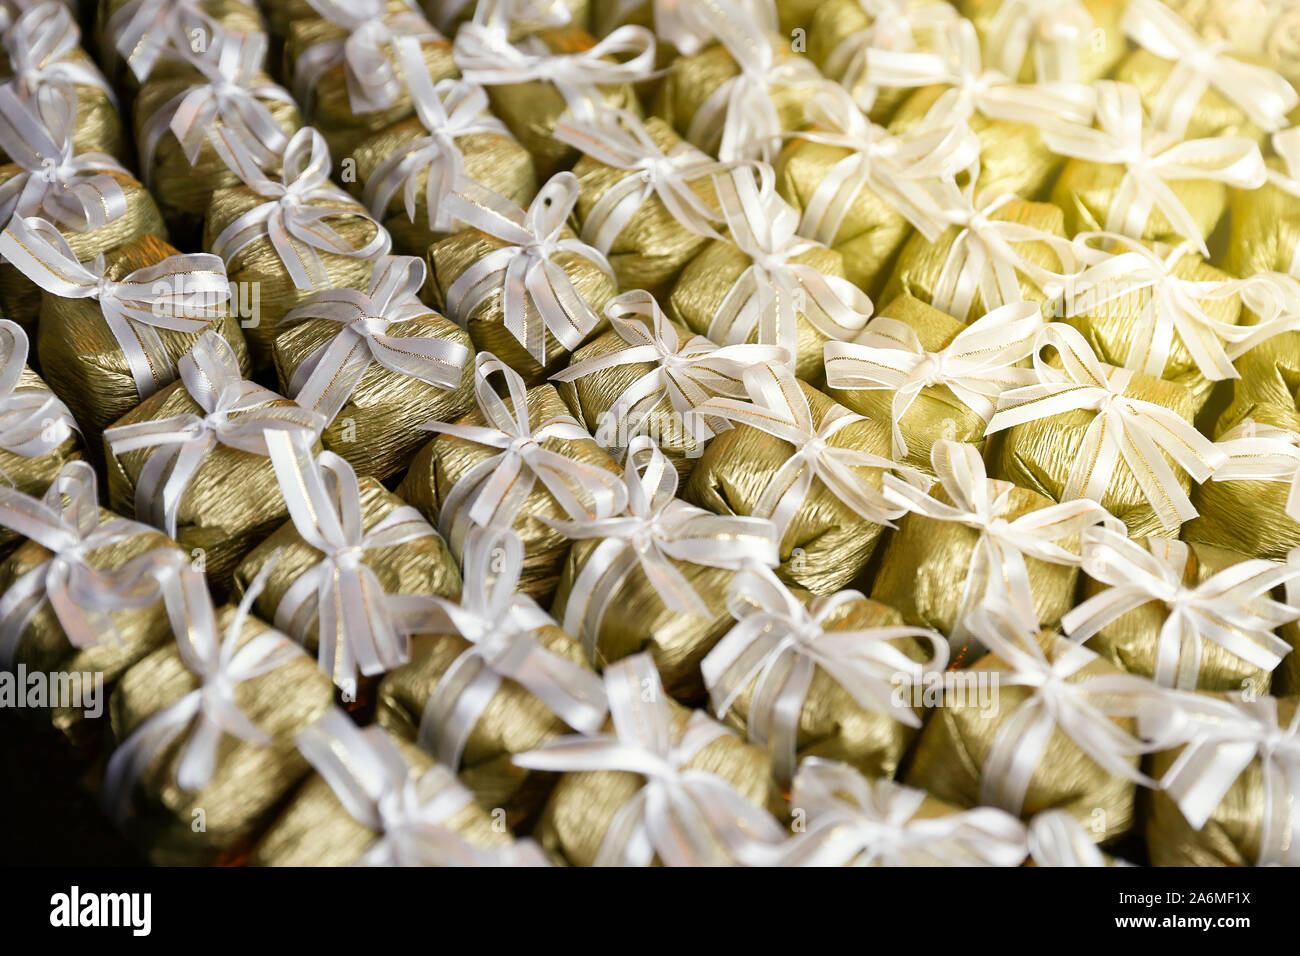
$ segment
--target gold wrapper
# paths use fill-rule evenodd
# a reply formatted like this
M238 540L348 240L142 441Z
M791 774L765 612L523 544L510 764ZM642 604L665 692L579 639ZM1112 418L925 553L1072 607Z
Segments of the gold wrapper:
M504 809L507 826L514 828L532 817L540 809L556 779L555 774L527 770L511 763L514 755L533 750L549 739L574 732L533 694L512 680L504 679L468 736L458 775L485 809ZM456 634L426 634L413 636L411 661L386 675L379 687L376 721L395 736L416 743L425 706L453 663L472 645ZM548 625L535 632L541 648L573 663L586 666L581 646L557 627Z
M934 441L941 439L956 440L983 448L986 422L966 405L945 384L923 387L898 423L909 452L902 461L928 474L932 474L931 453ZM928 352L937 352L948 346L966 327L958 320L903 292L877 313L904 323L915 331L922 347ZM893 420L892 403L895 392L887 389L843 389L827 388L827 394L851 410L879 422L889 422Z
M497 133L475 133L455 138L455 143L462 153L464 173L467 179L480 184L524 207L528 205L536 194L538 186L531 155L511 137ZM448 233L436 232L430 228L426 192L428 169L418 175L414 220L408 216L402 191L398 190L390 200L381 221L391 235L395 252L422 258L431 244L447 237ZM413 118L397 124L359 143L352 152L357 168L356 180L346 185L360 201L365 187L378 166L390 156L427 137L428 133L419 119Z
M332 706L332 686L307 655L299 655L271 671L234 685L233 696L238 709L273 742L268 746L223 734L218 745L213 780L200 791L185 791L174 782L180 757L189 738L189 726L149 765L133 794L133 813L125 823L126 834L156 866L239 864L282 800L311 769L295 747L295 736ZM146 720L203 686L201 679L186 667L175 644L158 649L125 672L111 700L112 730L118 746L127 740ZM271 628L251 616L244 622L237 646L241 647ZM217 610L218 633L224 635L237 610L227 605Z
M892 302L904 293L931 304L946 262L960 230L955 226L946 231L934 242L929 242L920 233L913 233L904 245L881 297L885 301ZM1061 210L1048 203L1011 200L988 215L991 220L1016 222L1064 239L1067 235ZM1066 269L1056 252L1047 241L1011 243L1013 249L1028 262L1056 273ZM1030 277L1021 274L1020 287L1025 300L1043 304L1048 301L1047 296ZM999 303L986 304L977 290L967 315L955 317L970 323L985 314Z
M708 336L709 327L731 288L754 261L737 246L726 240L713 240L685 267L664 306L668 316L696 333ZM796 358L795 369L799 377L814 384L824 380L823 347L828 339L800 314L797 320ZM817 246L789 259L791 263L811 266L823 275L847 279L843 258L829 247ZM747 340L752 343L758 339L757 326Z
M1006 720L1035 690L1003 681L995 692L996 707L989 711L959 694L932 711L912 753L904 780L911 786L922 788L938 799L966 809L980 804L982 769L991 752L994 739ZM1054 728L1029 782L1020 816L1025 820L1046 809L1061 809L1073 815L1100 844L1125 834L1134 822L1135 782L1102 769L1058 726ZM1120 673L1107 661L1098 657L1065 680L1073 684L1092 677ZM1076 645L1047 631L1036 636L1051 662ZM1005 673L1009 667L994 654L987 654L968 669L972 671ZM1116 717L1113 722L1129 735L1135 732L1135 720Z
M87 435L95 435L137 406L142 401L124 351L105 320L99 304L93 299L70 299L44 293L36 342L43 373L51 388L63 400ZM105 279L120 281L135 270L151 266L181 253L154 235L143 235L106 253ZM230 344L244 374L249 370L249 358L238 321L227 314L209 323L209 327ZM155 329L173 368L178 360L188 353L202 333L175 331Z
M1122 670L1148 677L1154 677L1161 628L1170 612L1162 602L1151 601L1126 613L1101 629L1086 641L1087 646ZM1246 661L1210 640L1201 639L1201 661L1196 688L1209 691L1236 690L1248 686L1257 694L1267 694L1271 686L1271 674ZM1220 572L1249 558L1244 554L1196 542L1189 542L1189 557L1184 573L1183 584L1188 587L1195 587ZM1082 596L1085 600L1109 588L1084 574Z
M473 359L467 363L457 388L449 390L389 370L376 361L371 362L337 416L321 434L324 446L347 460L358 473L386 480L402 470L429 435L419 427L430 421L449 421L463 416L473 405ZM327 347L340 330L339 323L327 319L309 318L281 332L274 342L274 361L281 394L288 394L288 386L299 366L318 350ZM385 334L390 336L449 340L473 351L468 335L451 321L431 311L410 320L390 323Z
M242 324L255 370L264 370L272 367L274 339L281 330L284 316L320 289L296 287L268 236L260 236L231 257L226 266L230 284L257 290L257 315ZM242 215L268 201L246 185L215 190L205 217L203 248L210 251L221 232ZM361 205L332 200L307 203L339 210L324 221L355 248L363 248L374 239L380 227L369 219ZM366 291L376 260L316 250L332 288L348 288Z
M544 485L538 480L518 508L511 525L525 546L524 564L518 589L546 605L557 584L569 546L569 540L539 519L571 520ZM436 526L443 503L457 481L481 462L498 454L498 450L456 436L439 435L427 444L416 456L397 491L398 496L420 509ZM542 448L589 465L605 468L615 475L621 475L621 469L593 439L571 440L548 438L540 443ZM530 421L537 424L569 413L553 386L543 385L527 390L527 407ZM480 411L476 410L459 420L459 424L483 426L485 421ZM462 543L453 535L449 542L455 554L461 554Z
M534 837L548 853L573 865L589 866L594 863L606 833L621 807L641 789L644 780L637 774L618 771L566 772L557 783L534 831ZM771 776L771 759L766 753L728 733L714 740L683 764L683 769L695 769L715 774L732 785L750 802L784 817L784 803ZM680 734L690 718L691 710L668 700L671 709L674 734ZM604 733L613 733L612 721L607 721Z
M25 457L0 447L0 480L26 494L40 498L67 461L82 459L82 438L74 432L57 447L37 457ZM53 390L29 367L24 367L14 391L37 391L49 393ZM0 556L21 538L17 533L7 528L0 528Z
M569 354L548 329L545 333L546 366L539 363L505 326L503 285L497 285L471 312L464 323L476 349L494 354L515 371L531 386L544 382L548 376L568 364ZM426 255L428 271L424 296L445 312L446 293L460 275L485 256L511 244L475 229L469 229L430 245ZM589 258L560 249L550 259L564 270L574 289L597 315L603 315L606 304L619 292L615 281ZM592 339L609 327L603 318L587 337ZM567 226L563 232L563 238L577 238Z
M1287 696L1300 694L1300 624L1289 622L1278 629L1278 635L1292 647L1291 652L1282 657L1282 661L1272 674L1273 693L1278 696Z
M651 24L631 16L614 23L614 16L626 3L619 0L555 0L541 6L539 12L544 15L536 18L529 16L527 6L511 14L508 25L511 42L547 29L553 25L546 14L557 13L561 7L566 8L570 17L566 25L587 30L595 18L604 16L604 22L597 21L593 34L604 36L622 22L635 22L647 26ZM453 18L448 19L445 0L420 0L424 13L448 36L454 36L459 26L473 18L476 4L465 0Z
M1284 562L1289 551L1300 544L1300 524L1285 512L1291 485L1287 482L1246 480L1210 480L1194 488L1191 495L1192 504L1200 514L1182 527L1181 536L1183 540L1237 551L1246 556Z
M50 604L44 601L29 619L18 640L13 663L24 666L28 673L102 675L104 693L98 703L107 710L108 693L124 672L170 638L171 632L162 599L148 607L119 610L108 613L121 641L104 634L101 642L83 649L72 645ZM26 711L27 715L51 730L78 756L88 755L100 737L106 722L87 716L85 707L59 706ZM148 551L176 547L162 532L147 532L87 553L85 562L97 571L112 572ZM7 592L20 579L52 558L53 554L35 541L25 540L0 565L0 592ZM110 510L100 509L100 523L116 517ZM91 689L83 682L83 694Z
M502 120L517 140L532 156L539 181L544 182L557 172L572 168L581 155L577 149L555 138L553 134L558 120L568 107L558 88L552 82L535 80L516 84L494 85L486 87L493 114ZM597 40L583 29L573 26L542 31L536 37L553 55L570 55L584 52L596 45ZM598 86L601 99L609 107L628 110L640 116L641 109L633 87L626 85Z
M814 479L808 494L787 527L780 545L781 564L776 573L786 582L818 594L832 593L848 585L867 565L884 527L863 517L839 500L821 481ZM750 516L768 485L793 452L790 444L751 426L740 425L712 439L691 475L682 497L717 514ZM850 423L836 432L827 442L832 447L849 448L885 457L889 456L890 436L888 427L873 420ZM816 423L836 404L827 396L800 381ZM865 483L879 490L883 473L879 468L854 468Z
M950 636L953 632L962 606L974 552L981 535L978 530L956 522L936 520L921 514L908 514L898 520L897 529L891 534L877 570L871 597L899 610L906 624L931 628ZM1025 564L1040 626L1046 629L1056 628L1062 616L1073 607L1078 568L1050 563L1026 555ZM1009 495L1008 508L1000 517L1010 522L1056 503L1052 500L1026 488L1015 487ZM966 667L983 652L982 646L955 646L951 648L950 667ZM951 505L951 498L940 485L930 489L936 499ZM1077 539L1057 542L1077 553Z
M1257 190L1231 190L1229 228L1225 267L1231 274L1244 277L1267 271L1293 273L1300 262L1300 196L1286 191L1272 182L1267 182ZM1279 158L1271 157L1265 161L1272 168L1281 172L1288 172Z
M105 173L119 185L125 195L125 213L112 221L82 234L61 226L60 231L80 261L85 262L116 247L146 236L162 240L167 239L167 232L157 205L148 191L132 177L121 173ZM42 306L43 291L11 264L0 261L0 314L19 324L30 332L36 325ZM0 186L21 172L15 164L0 165ZM46 358L42 352L40 359L43 366Z
M99 60L110 79L118 89L133 94L139 89L140 83L126 62L113 46L106 34L106 29L114 14L127 5L131 0L93 0L95 11L95 47L100 53ZM246 3L241 0L195 0L192 6L207 17L213 20L227 33L242 34L265 32L262 18L256 3ZM164 55L158 59L149 75L150 79L181 75L192 69L178 57ZM193 35L192 43L210 43L213 38L209 36ZM277 10L281 4L266 4L267 11ZM302 6L311 8L302 0Z
M283 42L289 35L292 25L298 21L319 19L320 15L308 0L281 0L273 4L267 4L261 9L271 35ZM277 61L286 75L282 61Z
M215 592L224 593L230 589L234 569L245 554L286 520L287 513L270 458L217 443L199 466L177 504L177 543L202 565ZM109 503L113 510L133 518L136 483L154 448L143 448L116 455L106 448ZM121 425L165 419L186 414L204 416L203 410L178 380L145 400L115 423ZM296 406L287 398L277 405Z
M1092 20L1092 28L1083 32L1077 49L1079 81L1088 84L1107 76L1124 55L1127 45L1120 23L1125 7L1125 0L1081 0L1081 5ZM989 53L985 62L987 67L994 68L998 65L989 50L990 28L1005 0L961 0L958 6L962 14L972 21L980 38L982 47ZM1016 80L1023 83L1034 83L1043 78L1036 77L1032 51L1026 58ZM1039 29L1045 29L1040 20Z
M1096 414L1091 411L1077 410L1014 426L1004 432L993 448L990 469L991 477L1004 479L1059 501L1066 485L1069 473L1082 446L1084 435ZM1178 528L1164 528L1127 465L1119 465L1099 503L1124 523L1131 537L1154 536L1177 537ZM1194 404L1191 392L1184 385L1136 373L1125 393L1128 397L1164 406L1190 422L1193 416ZM1191 488L1191 478L1169 456L1162 452L1185 494Z
M351 816L323 776L313 773L298 789L290 802L254 847L248 862L254 866L346 866L355 864L380 835ZM493 820L481 806L471 801L440 825L456 833L473 846L487 850L507 845L511 838L506 831L497 829ZM433 761L414 746L396 737L394 742L409 766L411 778L416 781L433 766Z
M906 750L920 730L900 722L891 715L862 707L829 673L818 666L815 670L800 712L796 748L797 760L812 756L848 763L869 778L894 777ZM905 623L897 611L877 601L863 598L844 604L821 624L827 632L901 626ZM723 721L744 734L757 678L735 700ZM885 643L921 664L931 659L930 646L908 636ZM923 709L917 706L913 711L920 717Z
M817 0L775 0L778 18L778 24L782 33L789 34L794 30L800 28L806 28L821 5Z
M1220 435L1249 418L1261 424L1272 425L1294 431L1300 431L1300 331L1286 331L1265 340L1244 353L1234 364L1241 376L1232 381L1232 399L1217 423L1214 434Z
M73 153L103 152L125 163L129 159L122 120L117 107L103 88L92 84L74 84L77 110L72 132ZM77 48L58 61L47 60L40 66L49 67L54 61L81 66L96 66L85 50ZM6 54L0 51L0 79L9 80L13 78L12 67ZM9 163L10 157L0 148L0 162Z
M1151 864L1155 866L1209 867L1226 866L1256 866L1259 860L1265 813L1265 792L1261 762L1257 756L1237 777L1204 826L1198 831L1188 823L1172 799L1159 789L1151 791L1144 806L1143 820L1145 839ZM1156 753L1149 758L1149 773L1158 780L1180 756L1182 748ZM1277 700L1279 727L1285 727L1293 719L1300 698L1290 697Z

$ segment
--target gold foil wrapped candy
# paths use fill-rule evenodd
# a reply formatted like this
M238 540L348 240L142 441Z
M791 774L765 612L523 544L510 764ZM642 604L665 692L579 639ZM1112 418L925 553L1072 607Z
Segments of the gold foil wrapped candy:
M1051 5L1040 5L1019 0L962 0L957 6L974 25L995 67L1005 74L1025 83L1091 83L1109 74L1127 49L1120 21L1126 9L1125 0L1077 0Z
M1293 127L1273 135L1272 144L1277 156L1268 158L1268 181L1258 189L1236 189L1232 191L1230 203L1230 230L1225 267L1234 275L1247 276L1261 272L1278 271L1300 278L1300 127Z
M354 290L323 290L286 315L274 347L275 365L282 391L329 422L322 436L323 443L362 473L383 480L401 471L426 438L418 428L426 422L457 419L472 407L472 350L468 335L458 326L424 306L416 295L424 283L425 268L422 260L409 257L384 257L377 262L367 294Z
M110 77L120 87L133 91L146 79L185 73L188 68L184 62L197 46L211 44L222 34L244 35L263 32L263 21L257 5L237 0L196 0L190 4L162 6L137 0L95 0L95 44ZM282 4L267 6L269 11L278 12Z
M883 474L898 466L888 456L888 428L855 414L793 376L787 369L764 364L749 368L743 378L752 402L713 398L699 406L700 413L727 419L737 426L712 439L690 476L684 498L719 515L742 515L773 519L781 536L779 576L788 583L821 595L842 589L866 567L886 523L900 514L880 493Z
M1300 398L1293 384L1300 375L1300 331L1284 331L1261 341L1243 353L1234 363L1239 375L1232 383L1232 399L1217 422L1216 431L1220 436L1248 419L1263 424L1300 432Z
M767 861L783 837L782 829L768 811L784 812L770 773L770 758L700 712L684 708L666 696L649 655L635 655L605 669L605 684L611 715L602 735L594 737L562 737L515 759L519 765L535 770L566 771L554 788L533 835L555 857L575 865L729 865ZM652 776L642 776L637 770L651 764L662 769Z
M454 424L438 423L433 430L442 432L417 454L396 493L434 521L456 555L463 555L467 535L473 526L511 525L525 544L525 559L519 589L533 598L546 599L553 591L568 550L568 540L542 519L587 519L619 513L627 502L615 462L568 413L555 388L546 384L526 391L520 377L488 352L476 357L475 388L478 409ZM489 378L499 371L504 377L509 398L499 397Z
M214 608L203 575L187 568L164 589L177 640L137 662L121 679L111 701L112 729L117 746L106 768L102 803L155 865L203 865L239 863L282 801L310 769L293 744L297 734L331 707L331 684L295 643L248 614L253 592L239 605Z

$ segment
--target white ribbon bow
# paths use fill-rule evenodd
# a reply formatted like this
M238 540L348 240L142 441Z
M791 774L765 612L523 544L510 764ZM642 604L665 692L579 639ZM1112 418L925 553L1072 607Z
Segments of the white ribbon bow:
M516 591L524 560L523 542L509 529L471 529L464 548L464 589L459 602L431 597L422 630L439 634L458 634L472 645L455 659L438 682L423 709L419 730L420 746L451 768L459 768L468 738L505 679L516 683L572 728L584 734L598 733L608 711L602 681L595 673L542 647L536 631L556 623L533 599Z
M1046 810L1038 813L1030 820L1028 835L1029 853L1034 863L1040 867L1086 867L1131 866L1127 862L1116 860L1108 862L1104 854L1074 816L1063 810Z
M101 795L102 808L120 824L131 815L133 791L150 767L188 729L176 763L175 785L186 791L198 791L210 784L217 766L219 744L226 735L261 746L271 746L275 741L241 710L235 696L240 683L266 675L302 654L301 648L283 634L267 629L239 647L252 603L264 586L273 561L251 584L224 631L218 631L217 615L203 574L186 566L168 580L163 590L168 615L182 662L197 678L198 686L170 705L150 716L114 751L108 763Z
M546 522L568 537L576 539L601 539L576 576L567 601L563 629L581 640L590 660L597 661L600 629L626 579L639 568L667 608L675 613L705 618L713 614L673 561L736 571L752 563L774 567L779 564L779 542L774 525L765 519L736 516L718 516L676 498L678 472L649 437L639 436L629 446L624 476L628 502L625 514L581 522Z
M887 779L869 780L851 766L817 757L804 758L794 779L791 806L805 815L805 829L787 844L779 865L820 867L973 866L1018 866L1026 857L1026 828L1016 817L993 807L980 807L933 818L915 818L927 794Z
M281 396L242 378L232 347L216 333L208 330L178 363L180 379L187 393L202 409L202 414L187 413L164 419L115 426L106 430L103 437L115 455L142 448L153 448L137 480L134 502L136 515L175 538L183 494L210 453L219 445L256 455L267 456L266 431L275 430L306 433L314 441L324 426L320 415L284 400Z
M1156 125L1177 137L1184 137L1197 105L1208 90L1213 89L1243 111L1252 123L1271 133L1285 125L1287 116L1300 102L1300 98L1289 82L1273 70L1244 62L1227 54L1231 44L1226 41L1208 42L1174 11L1158 0L1129 0L1120 25L1128 37L1160 58L1174 62L1152 106L1152 118Z
M80 30L68 7L60 2L42 2L28 8L6 29L0 39L8 56L11 75L5 84L11 84L23 100L36 100L45 87L65 84L95 87L102 90L114 106L118 106L116 95L103 75L93 63L72 56L79 48Z
M1054 322L1040 332L1033 359L1038 383L1004 392L987 434L1077 409L1096 412L1083 437L1079 452L1071 466L1061 500L1085 497L1100 501L1121 458L1164 527L1173 528L1198 515L1165 458L1166 454L1198 483L1206 481L1227 456L1172 409L1124 394L1135 376L1134 371L1102 365L1077 329ZM1041 356L1044 347L1056 349L1062 368L1051 367Z
M771 0L712 0L707 5L694 0L652 0L654 31L659 38L673 46L684 56L692 56L704 47L718 38L718 22L751 22L770 35L778 31L775 7ZM623 0L624 16L632 12L638 4L636 0Z
M204 11L199 0L129 0L110 17L104 30L107 46L124 60L138 81L147 79L160 59L185 60L193 53L193 37L200 36L215 40L226 32L219 22Z
M422 260L404 256L386 256L377 261L366 293L344 288L322 290L285 315L283 327L315 317L340 324L338 333L311 353L295 371L288 386L298 404L321 414L328 423L334 421L371 365L376 363L389 371L446 390L457 389L470 356L469 349L457 342L424 336L392 336L386 333L392 323L408 321L434 314L416 296L424 283L426 270Z
M1279 626L1300 617L1300 612L1268 598L1268 592L1300 575L1300 569L1264 560L1244 560L1214 575L1199 585L1187 586L1183 580L1191 553L1187 544L1176 539L1146 538L1142 544L1106 528L1091 528L1084 533L1082 569L1089 577L1110 587L1068 612L1062 619L1062 630L1073 640L1081 644L1126 613L1151 602L1162 602L1168 611L1156 642L1155 682L1161 686L1194 689L1199 676L1204 645L1207 641L1267 673L1274 670L1291 647L1273 632Z
M839 609L864 596L850 589L817 597L807 607L768 570L742 570L732 581L727 598L727 609L737 622L701 662L701 670L715 713L723 718L740 695L753 684L753 692L745 723L749 740L773 753L773 775L783 784L789 783L796 771L800 717L817 668L824 670L862 709L884 715L908 727L919 728L922 722L910 707L897 704L894 691L901 681L909 687L920 683L926 675L942 672L948 661L948 644L941 634L925 628L896 626L827 630L825 624ZM907 638L929 643L932 653L928 663L919 663L889 642Z
M228 264L239 252L257 240L266 237L298 289L328 288L332 285L318 252L367 259L378 258L388 252L392 241L385 229L339 188L329 181L330 157L324 138L317 130L306 126L291 137L283 153L282 172L277 181L267 177L253 156L235 140L222 140L223 148L218 150L231 168L252 191L268 200L244 213L224 228L212 244L212 251ZM356 248L326 221L338 217L360 218L374 225L377 235L363 247Z
M1228 481L1239 480L1280 482L1290 485L1284 512L1295 521L1300 522L1300 434L1283 428L1260 423L1248 418L1219 437L1216 443L1226 456L1226 461L1216 469L1211 477L1212 481Z
M0 236L0 255L40 288L61 298L92 299L98 304L105 323L125 357L141 400L175 380L176 371L158 333L159 329L190 334L207 329L226 315L230 289L223 262L215 255L197 254L170 256L156 264L138 269L119 280L106 279L103 253L88 263L80 263L68 242L52 224L38 218L14 218Z
M37 458L55 450L80 429L66 406L52 391L29 387L19 388L29 352L28 336L22 328L9 320L0 319L0 449L23 458Z
M508 199L467 180L468 194L454 193L445 199L447 213L466 225L511 244L488 253L465 270L447 289L446 302L449 315L464 326L476 307L499 290L505 327L542 366L556 357L547 353L547 331L569 352L578 347L601 319L576 289L561 263L553 259L560 251L583 257L613 278L612 269L602 252L575 238L564 237L567 220L577 202L579 187L576 177L568 171L554 175L538 193L526 212Z
M594 864L598 866L648 866L656 858L666 866L718 866L767 862L785 834L768 812L749 802L731 783L713 773L685 766L707 746L730 732L698 710L694 711L682 731L675 730L671 706L649 654L638 654L605 668L605 683L614 733L597 736L566 736L546 742L536 750L514 757L514 763L527 769L562 772L626 772L640 775L644 782L639 791L619 808L604 835Z
M1168 184L1188 180L1208 180L1243 189L1258 189L1266 180L1266 168L1257 143L1243 137L1218 137L1185 141L1166 131L1146 126L1138 89L1129 84L1103 80L1096 84L1096 129L1060 121L1042 127L1044 141L1053 152L1093 163L1123 166L1126 170L1108 210L1104 230L1140 238L1153 210L1163 212L1177 235L1191 242L1203 257L1209 259L1209 249L1193 216Z
M918 35L936 32L954 21L958 15L955 8L943 0L858 0L858 5L871 21L868 26L844 38L831 52L826 61L823 72L827 76L838 81L851 95L853 100L862 111L868 112L875 106L882 84L877 81L869 65L870 51L916 51Z
M835 389L893 391L891 402L892 456L901 461L909 451L899 422L926 387L946 387L963 404L987 424L995 412L999 394L1010 388L1029 384L1036 380L1033 371L1015 366L1034 352L1035 337L1043 325L1040 309L1035 303L1021 302L1001 306L963 329L948 345L936 352L925 352L913 327L883 315L871 321L856 342L827 342L823 348L827 384Z
M987 49L994 51L1000 72L1012 77L1019 77L1027 58L1032 57L1035 80L1041 84L1077 84L1081 82L1078 53L1083 44L1091 42L1090 35L1094 29L1093 17L1082 0L1006 0L998 6L988 28Z

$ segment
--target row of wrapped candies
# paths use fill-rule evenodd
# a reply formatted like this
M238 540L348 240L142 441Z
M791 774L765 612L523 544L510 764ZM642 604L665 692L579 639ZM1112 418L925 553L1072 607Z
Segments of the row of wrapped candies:
M783 510L797 509L798 506L800 506L800 502L796 501L788 496L780 496L786 499L785 500ZM736 191L737 195L744 193L746 186L742 183L741 179L737 179ZM860 502L862 498L866 493L861 492L854 494L853 490L850 490L849 495L851 497L856 497ZM486 363L480 363L481 367L484 367L484 371L488 372L493 371ZM772 369L772 377L776 378L780 377L778 369ZM561 502L568 501L564 497L562 493L555 497ZM495 503L489 497L489 511L494 509ZM759 392L762 392L763 386L762 382L758 382L757 386L753 387L759 389ZM793 384L793 380L783 382L788 387ZM458 518L460 513L458 508L455 513L454 518ZM755 399L755 406L760 402L764 399ZM798 393L798 386L794 386L794 392ZM761 195L763 191L759 190L755 195ZM520 426L516 423L512 423L516 428ZM838 419L843 417L839 415L836 415L837 420ZM520 437L519 434L515 434L514 438ZM485 401L482 398L482 393L480 393L481 401ZM487 403L491 401L490 397L489 399L486 399ZM506 514L510 514L510 511L506 510ZM576 437L576 433L571 433L572 435ZM490 394L490 390L487 390L487 394ZM520 405L516 401L515 406ZM504 431L504 429L498 429L498 431ZM669 492L669 498L671 498L671 492ZM751 390L751 394L754 394L752 388ZM884 461L888 464L888 459ZM817 480L822 480L819 476ZM831 481L836 480L832 477ZM479 509L477 510L484 511L484 509ZM746 382L746 385L749 385L749 382ZM795 479L798 480L798 474ZM773 510L775 510L775 501ZM480 433L480 436L475 437L482 437ZM760 378L763 376L757 376ZM759 418L763 418L760 415ZM615 509L609 509L612 510L617 510ZM464 491L463 496L464 498Z

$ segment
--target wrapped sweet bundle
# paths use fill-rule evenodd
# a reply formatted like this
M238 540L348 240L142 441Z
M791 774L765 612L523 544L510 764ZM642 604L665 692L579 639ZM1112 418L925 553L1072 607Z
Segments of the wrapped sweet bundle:
M665 304L670 317L721 346L748 343L783 347L799 376L815 384L822 380L822 349L828 340L850 340L863 329L872 310L871 298L847 279L842 255L797 233L800 213L777 194L770 166L742 167L715 179L729 238L710 241L682 272Z
M472 527L510 526L525 545L524 566L518 588L535 599L548 600L560 575L569 544L564 535L544 520L586 520L618 514L626 504L626 493L614 461L573 418L551 384L526 389L521 377L489 352L480 352L475 361L474 384L477 409L455 423L431 422L425 427L440 434L417 454L396 493L435 523L459 560L463 557L467 537ZM499 372L504 381L506 398L496 392L491 377Z
M422 259L387 256L377 262L366 293L351 289L327 289L314 294L285 316L274 346L275 367L282 391L305 408L321 414L327 423L321 441L362 473L383 481L403 470L425 439L418 427L431 420L455 420L470 410L473 403L471 345L467 332L427 307L417 297L426 276Z
M647 436L639 436L628 447L624 477L628 506L622 514L589 520L552 523L573 540L550 612L580 641L588 661L600 666L643 651L651 656L667 692L676 699L692 702L703 698L705 689L699 663L733 623L726 596L737 571L754 565L775 567L779 562L776 528L768 519L716 515L676 498L677 472Z
M392 243L383 227L359 204L329 180L330 156L324 140L316 129L307 126L293 135L284 151L281 174L269 176L258 166L255 156L230 139L228 156L244 185L215 190L205 216L203 248L223 258L231 281L254 292L242 324L255 370L268 369L273 362L273 346L285 316L314 293L326 288L366 289L376 261L388 252Z
M612 267L598 250L575 237L567 221L578 200L579 184L573 173L558 173L543 186L526 211L505 198L467 181L464 194L456 193L446 198L444 207L465 229L428 247L427 295L453 320L467 330L477 349L493 353L532 386L563 365L570 353L603 329L602 311L618 290Z
M1081 564L1084 573L1083 602L1063 616L1061 626L1073 641L1084 643L1120 669L1150 677L1160 686L1217 691L1249 688L1254 695L1269 692L1272 672L1292 648L1276 634L1279 627L1300 617L1300 611L1270 599L1269 593L1300 575L1300 569L1201 544L1158 538L1131 539L1110 529L1093 528L1084 533Z
M974 26L991 63L1001 72L1022 82L1077 84L1093 82L1109 74L1126 50L1121 25L1129 0L1066 0L1050 3L1037 3L1032 0L959 0L958 7Z
M1237 189L1232 191L1230 205L1230 232L1226 262L1227 271L1244 276L1261 272L1278 271L1300 278L1300 127L1293 126L1273 135L1271 142L1274 155L1267 158L1267 182L1257 190Z
M278 806L310 769L294 745L296 735L332 707L330 682L292 640L251 616L251 605L262 582L255 582L239 605L214 606L202 573L187 567L164 585L165 605L176 641L135 662L119 681L110 702L114 749L105 770L101 805L154 865L232 865L242 861Z
M1178 14L1206 40L1223 43L1226 47L1248 59L1258 58L1283 74L1294 84L1300 83L1300 12L1291 3L1266 0L1252 8L1253 16L1242 17L1235 0L1166 0L1166 5Z
M187 73L186 57L225 34L246 35L265 32L261 15L255 3L239 0L189 0L179 3L168 0L95 0L95 38L101 64L115 84L134 92L147 78Z
M376 721L399 738L416 743L445 767L455 770L483 807L504 809L507 825L516 826L535 815L556 779L551 774L531 772L512 763L512 758L572 730L588 734L599 733L607 712L602 681L584 660L583 650L530 598L516 592L524 557L523 544L510 529L477 527L468 534L464 552L465 586L458 600L434 599L420 633L412 637L410 661L391 671L380 683Z
M603 733L595 736L564 735L514 759L519 766L533 770L562 772L534 831L535 838L554 858L574 865L673 866L765 865L772 861L783 836L782 827L771 814L784 804L771 777L771 758L704 714L678 705L665 694L650 656L636 655L605 668L604 679L610 714ZM646 767L656 767L653 775L642 775Z
M0 564L0 672L69 676L79 683L80 699L57 704L53 698L27 716L55 733L76 756L88 755L101 734L105 694L127 669L162 643L169 634L159 589L187 558L166 536L152 528L117 516L97 504L95 472L85 462L69 462L59 471L39 498L10 487L0 487L0 527L25 539Z
M295 432L315 443L323 426L322 417L244 378L232 347L213 331L203 333L189 353L178 361L179 380L152 394L105 431L109 501L114 510L157 527L191 553L218 590L228 589L236 564L251 547L284 522L287 513L268 454L266 431Z

